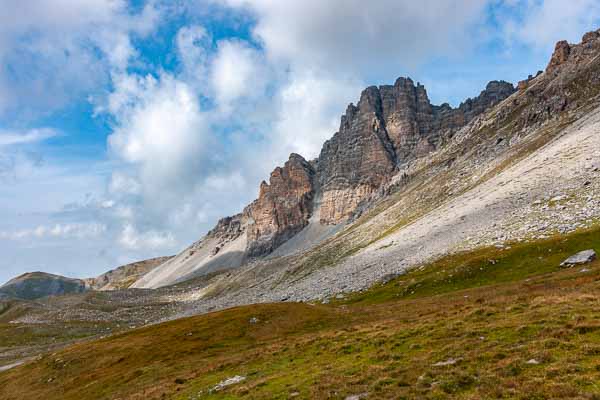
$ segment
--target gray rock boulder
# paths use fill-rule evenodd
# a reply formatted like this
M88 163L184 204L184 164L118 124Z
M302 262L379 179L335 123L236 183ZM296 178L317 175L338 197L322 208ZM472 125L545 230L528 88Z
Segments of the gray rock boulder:
M590 250L585 250L578 253L570 257L563 261L560 265L562 267L570 267L576 265L584 264L592 262L596 259L596 252L592 249L588 249Z

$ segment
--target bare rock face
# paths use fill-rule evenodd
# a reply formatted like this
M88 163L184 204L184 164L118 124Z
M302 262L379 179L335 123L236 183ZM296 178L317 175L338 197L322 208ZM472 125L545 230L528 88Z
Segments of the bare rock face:
M531 75L529 75L527 79L518 82L517 89L519 91L523 91L529 87L530 83L536 78L542 74L543 74L543 71L538 71L536 75L535 76Z
M358 106L349 105L345 115L341 118L340 130L328 141L323 146L318 161L319 188L322 196L321 201L320 218L322 223L335 224L348 218L360 202L388 179L396 168L395 152L386 130L384 121L381 94L378 88L372 86L363 91Z
M588 32L583 35L582 42L584 44L591 42L599 38L600 36L600 32L596 31L590 31L592 32Z
M241 213L234 216L220 219L217 224L207 235L207 239L214 238L218 243L212 248L211 253L212 256L217 255L224 246L235 240L243 234L245 230L246 216Z
M448 137L490 107L510 96L516 90L509 82L491 81L478 97L464 101L456 110L447 104L439 106L432 105L424 87L408 78L399 78L394 85L367 88L362 94L358 106L350 104L341 121L340 130L324 145L318 160L318 174L321 199L320 220L326 224L336 224L346 220L391 177L398 167L418 158L425 156L437 148L444 137Z
M485 110L503 100L515 91L511 83L491 81L478 97L465 101L456 109L446 104L439 106L432 105L424 87L408 78L399 78L394 85L373 86L364 90L357 105L350 104L341 119L339 131L323 145L319 158L310 162L296 154L291 154L284 166L275 168L268 182L261 182L258 198L237 215L221 219L205 238L189 249L189 257L195 257L197 253L212 260L219 257L234 244L244 242L245 249L241 256L244 260L268 254L307 226L317 210L321 224L333 225L346 222L368 207L370 201L377 196L384 184L392 178L400 166L427 155L438 147L440 143ZM210 246L205 255L202 246Z
M434 127L434 111L423 85L419 84L415 86L412 80L408 78L399 78L393 86L383 86L379 88L383 109L383 121L394 149L396 159L403 162L425 154L434 149L436 142Z
M426 155L433 151L439 146L441 137L449 136L485 110L509 96L515 90L510 83L491 81L478 97L465 101L457 109L447 105L437 106L431 105L425 87L407 78L399 78L394 85L373 86L364 90L357 105L350 104L341 119L339 131L323 145L319 158L310 162L293 153L283 167L276 168L271 174L269 183L262 181L258 198L238 215L221 219L215 228L206 235L213 247L210 252L211 257L217 256L223 248L244 234L246 241L246 256L251 258L268 254L308 225L310 219L317 207L321 224L340 224L353 217L396 172L399 166Z
M515 89L512 84L504 81L492 81L487 84L486 89L481 92L480 95L472 99L468 99L454 112L464 117L463 124L459 127L455 127L455 129L463 126L477 116L481 114L489 108L501 102L515 92Z
M556 70L559 66L563 64L568 60L571 50L571 48L567 41L562 40L558 42L555 47L555 49L550 61L546 69L546 73L551 73Z
M574 110L580 106L582 101L600 94L600 76L595 63L590 61L595 59L600 52L600 30L586 33L581 43L577 44L570 44L565 41L561 41L556 44L555 50L545 71L541 76L536 76L534 85L524 85L523 90L527 95L519 98L515 103L513 108L508 107L502 111L509 118L513 118L516 122L516 128L530 127L560 115L563 111ZM524 108L526 112L521 112Z
M314 192L313 184L315 172L311 164L297 154L291 154L289 159L282 168L278 166L271 174L269 184L263 181L260 187L259 196L244 212L248 219L247 232L249 256L256 256L269 253L307 225L312 211L312 203Z

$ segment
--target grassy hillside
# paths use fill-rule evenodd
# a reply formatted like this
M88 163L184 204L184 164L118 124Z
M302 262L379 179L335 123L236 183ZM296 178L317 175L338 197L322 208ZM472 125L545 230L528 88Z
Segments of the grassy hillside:
M461 398L478 399L501 398L535 399L564 398L597 399L600 394L600 262L569 269L559 269L558 263L574 252L588 248L600 249L600 230L593 230L542 242L515 245L508 249L487 249L451 256L402 276L388 283L326 305L285 303L246 306L136 330L97 341L78 344L23 366L0 374L0 399L42 398L47 399L253 399L322 398L343 399L351 395L367 394L365 398ZM220 383L238 375L245 379L219 390L212 390Z

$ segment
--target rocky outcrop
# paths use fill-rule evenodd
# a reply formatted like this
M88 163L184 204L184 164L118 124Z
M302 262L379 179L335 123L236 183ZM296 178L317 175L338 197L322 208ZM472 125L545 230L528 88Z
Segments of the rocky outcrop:
M536 75L535 76L531 75L529 75L527 79L518 82L517 89L519 91L524 91L529 85L533 80L543 73L543 71L538 71Z
M302 156L292 153L283 168L277 167L271 174L269 183L261 182L259 196L244 212L248 220L247 228L248 250L248 255L252 257L269 253L307 225L312 211L312 202L314 194L314 178L315 172L312 166Z
M315 232L335 232L335 226L347 222L368 208L372 201L382 194L381 190L401 167L434 151L469 121L512 94L515 90L511 84L500 81L491 81L478 97L466 100L457 109L445 104L438 106L431 104L424 86L407 78L399 78L394 85L373 86L364 90L357 105L350 104L341 119L339 130L324 145L318 158L309 162L297 154L292 154L284 166L275 168L268 182L261 182L258 198L237 215L221 219L214 229L179 255L137 281L133 287L157 287L213 272L237 267L254 258L270 254L313 222L326 229L311 229L304 237L311 238Z
M502 122L507 118L514 121L516 129L535 126L560 115L563 111L576 110L585 100L600 94L600 77L597 64L594 62L600 51L600 30L586 33L579 44L570 44L565 41L559 41L556 45L550 61L544 73L528 80L519 86L526 95L514 99L512 106L503 108L498 124Z
M318 160L318 173L321 198L320 219L322 223L335 224L347 219L362 200L368 196L391 176L396 167L396 157L392 143L387 133L383 119L383 107L381 94L378 88L370 87L363 92L357 107L350 103L345 114L342 118L339 131L328 141L324 144Z
M215 227L207 233L207 238L213 238L217 241L216 245L212 248L211 253L212 256L217 255L222 250L224 246L240 237L245 232L246 217L241 213L234 216L220 219Z
M447 138L482 112L506 98L515 91L511 84L500 81L490 82L477 98L465 100L457 109L446 104L439 106L432 105L423 84L415 83L409 78L399 78L394 85L373 86L364 90L357 105L350 104L341 119L339 130L324 144L318 159L309 162L297 154L291 154L284 166L275 168L268 182L261 182L258 198L237 215L221 219L205 238L188 249L186 263L190 264L190 257L206 256L204 246L211 246L208 257L215 260L225 248L244 236L245 252L241 259L267 255L307 226L312 216L317 213L320 224L335 225L348 221L393 176L400 166L427 155L439 146L443 138ZM197 265L204 265L204 261L197 261Z
M393 86L386 85L379 88L382 105L382 122L389 137L395 153L395 158L398 162L402 163L419 156L426 154L434 148L436 140L434 129L434 109L430 102L425 89L420 83L415 86L412 80L408 78L399 78Z
M596 258L596 253L593 249L589 249L577 253L571 256L565 260L559 265L562 267L571 267L577 265L585 264L593 262Z
M455 109L446 104L435 106L431 104L424 87L408 78L399 78L394 85L366 88L357 106L350 104L342 118L339 131L324 145L318 160L318 172L321 200L320 219L322 223L337 224L350 218L360 205L389 180L398 167L424 156L435 150L444 138L450 137L459 129L490 107L510 96L515 90L511 83L492 80L477 98L467 100Z
M563 64L568 60L571 50L571 48L567 41L562 40L558 42L555 47L555 49L550 61L546 69L546 73L551 73L556 70L559 66Z

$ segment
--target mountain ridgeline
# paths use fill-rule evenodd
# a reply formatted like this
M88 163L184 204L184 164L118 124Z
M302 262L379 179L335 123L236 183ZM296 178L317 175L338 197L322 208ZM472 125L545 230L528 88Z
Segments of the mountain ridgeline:
M327 226L338 226L354 219L373 201L381 196L381 188L405 165L434 151L452 138L453 134L483 112L504 100L516 91L512 84L502 81L491 81L477 98L465 100L456 109L447 104L432 105L423 85L414 83L410 78L399 78L394 85L372 86L364 90L357 105L350 104L342 117L339 130L323 145L319 158L309 161L297 154L291 154L284 166L275 168L268 182L261 182L258 198L237 215L224 218L200 241L193 245L179 256L142 278L133 287L156 287L219 270L237 267L254 258L268 255L312 223L325 231Z
M447 104L432 105L424 86L407 78L398 78L394 85L370 86L363 91L357 104L350 104L341 118L340 128L323 146L318 158L308 161L298 154L291 154L284 166L275 168L268 182L261 182L258 198L237 215L221 219L213 230L180 254L141 278L132 286L143 288L154 288L223 270L236 268L258 258L287 255L310 248L357 218L387 195L400 176L422 160L426 165L433 155L458 146L457 133L476 141L506 131L504 137L471 155L472 148L464 143L456 149L457 153L445 162L449 165L457 158L495 158L496 146L506 138L514 137L513 143L541 126L546 121L577 109L591 101L597 93L596 57L600 51L600 33L596 31L585 34L581 43L573 45L563 41L559 42L546 69L518 83L517 88L505 81L491 81L477 97L464 101L456 109ZM439 169L429 168L431 174Z
M248 232L248 250L250 257L268 254L293 235L305 227L316 212L320 224L338 224L353 218L361 203L365 202L405 164L417 158L425 156L442 144L477 115L511 95L515 90L510 83L494 81L489 83L484 91L474 99L469 99L455 109L446 104L435 106L430 103L425 88L408 78L399 78L393 86L370 87L364 90L357 105L350 104L342 117L339 131L325 143L318 158L309 162L297 154L291 154L284 166L276 168L271 174L269 183L262 181L258 198L239 215L221 220L213 234L234 221L245 221ZM243 230L237 223L239 233Z

